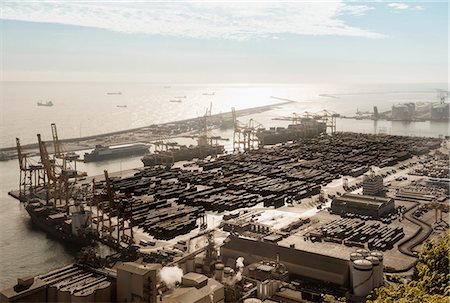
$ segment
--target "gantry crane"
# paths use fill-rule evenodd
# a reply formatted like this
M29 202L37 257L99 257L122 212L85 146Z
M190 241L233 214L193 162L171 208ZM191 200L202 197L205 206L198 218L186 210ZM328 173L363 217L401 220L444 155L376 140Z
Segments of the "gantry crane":
M134 243L133 226L132 215L133 211L132 207L132 203L127 200L121 199L116 199L115 195L115 191L109 177L107 170L104 170L105 180L106 181L107 193L109 204L108 218L109 226L110 238L113 239L113 235L114 227L113 229L111 218L115 210L117 218L117 241L116 243L119 248L122 241L129 245ZM126 235L126 230L130 230L130 235ZM102 213L102 220L103 218L103 211ZM126 227L126 222L128 223Z
M33 165L32 159L27 157L27 155L23 153L19 138L16 138L16 146L19 164L20 175L19 182L19 199L25 199L25 197L30 195L34 195L36 188L40 187L44 187L46 182L45 175L44 167L37 163Z
M55 163L57 162L53 159L50 159L49 154L47 150L46 143L41 139L41 135L37 134L41 160L46 175L47 185L47 203L51 201L57 206L58 204L61 206L68 206L72 188L75 183L76 182L76 178L80 176L76 171L69 169L65 169ZM70 180L72 179L75 179L72 183Z
M264 129L263 125L255 120L251 118L246 125L241 124L237 119L234 107L233 106L232 112L234 124L233 145L233 152L240 152L241 150L246 151L256 149L260 146L260 140L257 135L260 130Z
M59 202L61 205L63 201L62 192L63 181L62 178L62 174L57 173L54 161L50 160L46 145L44 141L42 141L40 134L37 134L38 141L40 153L41 161L46 173L47 185L47 197L46 199L48 204L52 199L56 206Z
M292 116L284 117L278 117L274 119L279 120L292 121L292 124L296 125L301 124L306 124L311 121L312 122L316 121L322 123L328 129L330 134L334 134L336 131L336 118L340 115L325 109L317 113L313 113L306 111L302 114L293 113Z
M65 151L58 137L57 128L55 123L52 123L51 126L53 143L54 147L54 157L56 161L56 158L60 159L63 161L62 165L62 169L66 170L68 169L72 169L71 165L69 164L74 163L74 167L73 168L76 172L76 161L79 157L79 155L73 152L65 152ZM86 173L80 173L80 175L86 175Z

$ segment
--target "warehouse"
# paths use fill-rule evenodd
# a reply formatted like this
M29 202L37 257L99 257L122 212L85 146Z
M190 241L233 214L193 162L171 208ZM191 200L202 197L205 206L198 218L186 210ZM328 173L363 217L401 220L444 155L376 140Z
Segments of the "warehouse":
M337 286L344 287L349 287L349 269L348 260L300 250L293 247L289 247L278 245L274 243L259 241L254 239L232 236L230 236L221 248L220 253L225 265L235 266L234 265L238 257L243 257L246 264L256 263L262 260L278 260L284 265L291 276L306 279L330 283Z
M388 198L364 195L350 194L346 194L342 196L334 198L331 205L331 212L336 214L343 215L351 213L363 216L368 216L374 218L381 218L393 212L395 207L394 199Z

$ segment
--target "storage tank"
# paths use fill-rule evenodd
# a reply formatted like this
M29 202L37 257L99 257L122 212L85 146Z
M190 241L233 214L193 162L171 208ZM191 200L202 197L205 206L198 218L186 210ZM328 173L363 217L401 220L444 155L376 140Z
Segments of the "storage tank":
M272 285L271 285L269 280L265 280L265 281L258 283L257 288L257 297L261 299L264 299L272 296Z
M364 259L357 259L359 260L350 261L351 267L350 272L352 280L352 286L353 292L355 296L364 297L368 295L372 291L373 287L373 267L372 263L368 260Z
M216 263L215 266L215 279L220 282L221 281L222 281L223 274L224 268L224 264L222 263Z
M378 277L377 286L378 287L383 285L384 283L384 278L383 273L384 269L383 260L383 253L376 251L374 251L370 253L370 256L376 257L379 261L378 271L379 271L378 275L375 275Z
M369 255L369 251L365 249L357 249L356 252L359 253L365 257L367 257Z
M364 257L361 253L355 252L354 252L350 254L350 260L352 261L360 259L363 259Z
M382 269L380 272L380 262L378 258L370 255L365 259L371 262L373 267L373 288L377 288L378 287L380 282L379 281L383 279L383 273Z

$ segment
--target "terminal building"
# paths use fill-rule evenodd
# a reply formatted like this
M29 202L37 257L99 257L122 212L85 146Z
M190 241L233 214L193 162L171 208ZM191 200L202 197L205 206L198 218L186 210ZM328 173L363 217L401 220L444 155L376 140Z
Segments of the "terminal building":
M348 193L334 198L331 204L331 212L335 214L344 215L349 213L356 214L362 216L368 216L377 219L379 219L393 212L395 208L395 201L391 198L363 195L352 194Z

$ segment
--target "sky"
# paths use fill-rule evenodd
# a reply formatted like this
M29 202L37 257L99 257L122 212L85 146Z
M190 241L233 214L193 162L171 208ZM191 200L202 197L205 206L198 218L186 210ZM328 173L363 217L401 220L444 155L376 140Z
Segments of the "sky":
M449 9L447 1L372 1L255 1L251 2L233 1L136 1L11 1L3 0L1 12L2 81L111 81L173 83L448 83L448 21Z

